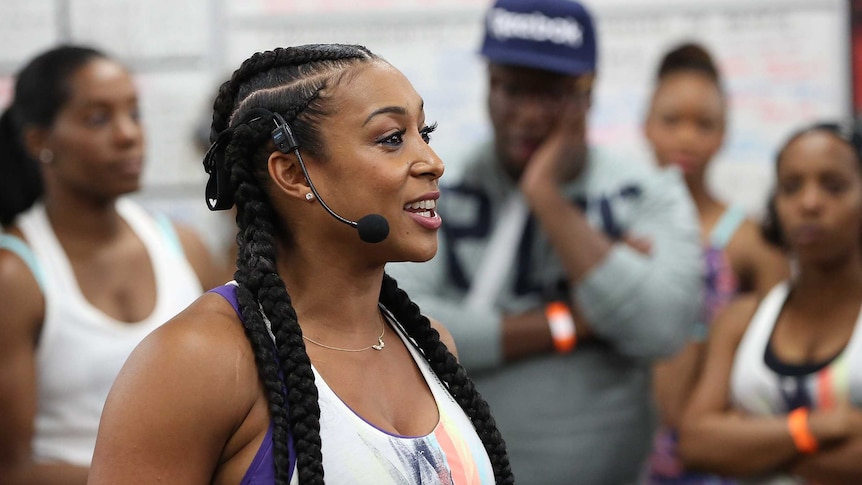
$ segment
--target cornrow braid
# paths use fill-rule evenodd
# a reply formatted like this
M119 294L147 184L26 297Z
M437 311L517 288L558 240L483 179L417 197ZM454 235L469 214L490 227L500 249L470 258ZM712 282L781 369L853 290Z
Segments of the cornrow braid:
M515 483L509 462L505 443L490 412L489 406L476 389L472 381L454 356L441 341L438 332L432 328L427 317L422 315L419 308L389 275L385 275L379 300L398 320L419 346L432 369L447 386L449 391L470 419L489 456L495 476L495 482L500 485Z
M296 314L284 284L277 272L274 233L287 234L286 228L281 227L265 188L266 159L272 148L269 138L273 126L265 121L233 125L230 141L225 148L225 165L229 171L237 209L238 243L237 270L238 298L247 336L251 343L260 378L265 387L273 424L273 447L277 483L287 485L291 475L288 444L291 437L298 450L296 466L299 482L303 485L323 484L324 476L321 447L318 396L310 361L306 352ZM362 46L330 46L306 46L278 49L253 55L221 86L215 102L211 133L214 137L228 128L232 121L243 119L243 112L258 107L281 113L305 148L322 146L315 122L324 114L322 93L331 81L351 63L370 60L376 58Z

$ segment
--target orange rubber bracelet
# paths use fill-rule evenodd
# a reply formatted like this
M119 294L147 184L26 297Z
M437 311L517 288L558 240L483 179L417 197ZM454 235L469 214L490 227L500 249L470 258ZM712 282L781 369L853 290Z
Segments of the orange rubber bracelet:
M556 301L548 304L545 309L545 313L550 329L554 346L557 352L562 353L567 353L572 351L575 347L577 342L576 329L573 317L567 305L562 302Z
M795 446L800 453L807 454L812 454L818 450L819 446L817 439L812 433L809 426L809 410L805 407L799 407L790 412L787 419L788 427L791 436Z

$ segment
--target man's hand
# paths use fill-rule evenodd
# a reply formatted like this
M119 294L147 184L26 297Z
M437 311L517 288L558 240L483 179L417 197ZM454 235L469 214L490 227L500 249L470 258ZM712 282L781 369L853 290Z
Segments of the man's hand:
M561 107L562 112L556 126L532 156L519 181L520 189L528 199L545 191L556 188L560 182L570 179L577 175L584 163L586 150L586 138L585 127L589 99L586 94L579 92Z

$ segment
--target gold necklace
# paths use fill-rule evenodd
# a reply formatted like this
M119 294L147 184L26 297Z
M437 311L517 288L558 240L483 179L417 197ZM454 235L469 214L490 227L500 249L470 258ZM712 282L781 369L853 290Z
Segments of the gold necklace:
M380 335L377 339L378 343L359 349L349 349L330 346L321 343L314 340L304 335L303 334L302 338L320 347L332 350L347 352L359 352L364 351L370 349L381 351L385 346L383 338L385 331L386 326L384 322L382 331Z

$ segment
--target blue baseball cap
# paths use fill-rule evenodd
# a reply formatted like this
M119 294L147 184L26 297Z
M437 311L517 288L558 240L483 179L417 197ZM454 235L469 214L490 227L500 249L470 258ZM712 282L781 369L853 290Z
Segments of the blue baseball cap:
M480 53L492 63L519 66L549 71L567 75L578 75L596 71L596 35L591 15L582 4L572 0L497 0L485 16L485 32Z

